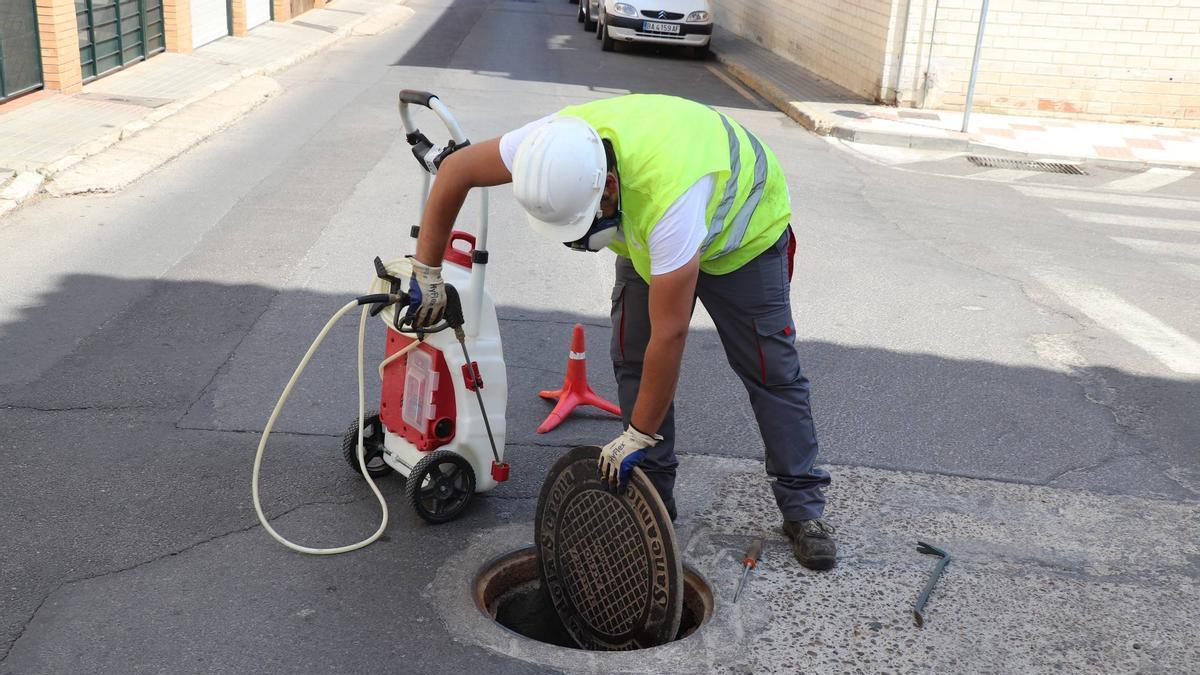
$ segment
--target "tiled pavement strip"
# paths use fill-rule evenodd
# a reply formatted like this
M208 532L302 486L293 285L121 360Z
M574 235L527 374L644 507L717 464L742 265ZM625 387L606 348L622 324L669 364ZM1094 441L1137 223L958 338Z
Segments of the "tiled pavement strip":
M717 32L712 45L719 61L734 75L807 129L851 141L934 150L955 150L994 154L1025 155L1034 158L1067 158L1132 168L1154 166L1200 168L1200 129L1167 128L1148 125L1099 123L1052 118L972 113L969 134L960 133L963 113L899 108L873 104L754 43L727 32Z
M43 179L107 148L243 79L279 71L330 46L361 27L369 33L372 22L401 20L397 12L405 0L338 0L331 7L309 11L291 22L262 24L243 37L226 37L187 54L165 53L84 86L82 93L69 95L41 92L0 106L0 168L0 215L37 193Z

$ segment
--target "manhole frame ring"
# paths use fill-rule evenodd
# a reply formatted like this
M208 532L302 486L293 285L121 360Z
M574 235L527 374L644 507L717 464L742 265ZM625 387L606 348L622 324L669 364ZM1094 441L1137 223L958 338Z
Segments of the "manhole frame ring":
M536 545L530 544L494 556L481 565L472 578L471 593L473 603L483 618L515 638L530 643L568 652L595 654L619 653L588 650L577 648L561 647L534 639L515 631L499 622L492 614L481 588L484 579L506 560L530 556L534 574L532 578L521 582L540 581L536 556ZM620 653L643 653L647 651L686 642L700 635L716 616L718 605L713 585L704 574L690 564L683 562L684 607L688 608L689 586L701 589L693 592L705 609L697 625L688 634L660 646Z
M767 603L730 602L740 574L740 569L723 543L702 530L683 537L685 554L695 563L694 569L708 584L714 595L713 609L707 622L685 639L646 649L627 652L600 652L566 648L534 640L516 633L494 621L477 605L473 585L483 564L513 553L517 549L533 546L531 522L498 524L470 536L457 551L444 560L422 592L431 616L440 622L456 642L524 662L571 673L580 672L608 673L617 670L692 673L707 673L712 664L732 665L747 664L748 637L767 628L772 614Z

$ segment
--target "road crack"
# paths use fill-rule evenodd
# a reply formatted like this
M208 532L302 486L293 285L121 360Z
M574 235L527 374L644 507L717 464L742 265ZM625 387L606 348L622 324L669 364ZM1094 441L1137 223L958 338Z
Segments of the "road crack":
M1105 409L1110 414L1116 450L1097 462L1087 465L1071 467L1049 477L1041 484L1050 485L1068 475L1092 470L1126 457L1138 457L1150 464L1165 478L1193 495L1200 495L1200 489L1180 480L1177 469L1150 454L1148 444L1154 442L1140 433L1136 423L1127 418L1133 413L1130 407L1118 403L1118 391L1070 345L1057 340L1056 348L1066 354L1067 358L1047 356L1046 350L1039 348L1038 339L1061 335L1065 337L1082 334L1091 326L1084 318L1053 304L1049 295L1039 291L1028 281L960 259L938 244L943 243L953 246L956 242L947 237L918 237L898 220L889 216L887 210L876 205L868 194L867 183L859 167L851 165L859 179L855 189L863 204L873 213L877 220L914 242L923 242L927 249L951 264L1010 285L1030 304L1051 316L1070 322L1076 329L1068 333L1028 335L1026 339L1038 357L1052 366L1078 388L1084 400ZM983 250L979 242L960 242L972 244Z
M68 585L85 582L125 573L170 558L183 554L202 546L230 536L246 532L262 526L256 519L252 524L222 532L192 543L181 548L120 568L82 576L62 581L44 595L37 606L20 626L15 637L0 646L4 650L0 655L0 666L5 662L19 641L26 633L38 614L50 598ZM306 507L318 505L347 505L366 499L368 495L343 499L322 499L309 501L296 505L276 514L269 516L269 519L274 520Z
M110 412L136 410L155 410L159 408L153 405L128 405L110 406L100 405L78 406L48 407L5 404L0 409L9 410L53 413L62 412L90 411L97 412Z

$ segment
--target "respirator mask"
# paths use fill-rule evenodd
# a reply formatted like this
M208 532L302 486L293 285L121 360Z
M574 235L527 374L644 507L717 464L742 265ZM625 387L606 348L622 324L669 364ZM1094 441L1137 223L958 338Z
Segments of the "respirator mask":
M564 245L573 250L582 251L597 252L607 247L615 238L622 221L623 215L619 207L613 216L605 217L598 212L591 226L584 236L572 242L565 242Z

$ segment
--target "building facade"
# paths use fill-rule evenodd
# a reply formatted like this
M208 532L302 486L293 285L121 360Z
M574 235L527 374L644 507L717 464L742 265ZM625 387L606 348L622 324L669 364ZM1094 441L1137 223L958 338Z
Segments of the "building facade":
M990 0L974 102L975 111L1200 128L1200 0ZM722 0L718 21L729 29L868 99L902 106L960 110L964 107L982 0Z
M310 9L324 6L327 0L1 0L0 5L0 102L40 89L71 93L80 90L84 83L148 59L164 51L187 52L225 36L241 36L266 21L285 21Z

